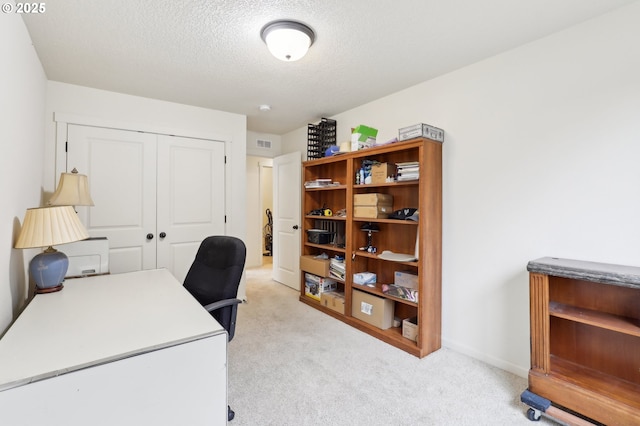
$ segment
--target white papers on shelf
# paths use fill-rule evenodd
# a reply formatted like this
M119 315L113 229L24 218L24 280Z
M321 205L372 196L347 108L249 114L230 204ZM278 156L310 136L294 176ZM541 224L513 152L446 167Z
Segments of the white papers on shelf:
M338 182L333 182L332 179L327 179L321 178L323 179L318 179L310 181L305 181L304 185L306 189L307 188L320 188L324 187L337 186L341 184Z
M330 261L329 272L330 272L330 276L338 279L343 280L345 279L345 265L343 260L338 260L334 258L333 257Z
M419 179L419 162L415 161L410 162L406 162L396 163L397 169L397 180L400 181L415 180Z

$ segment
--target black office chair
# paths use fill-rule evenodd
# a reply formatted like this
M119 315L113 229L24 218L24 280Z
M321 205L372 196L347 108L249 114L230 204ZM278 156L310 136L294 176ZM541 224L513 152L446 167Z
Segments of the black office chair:
M228 333L228 341L232 340L235 330L237 311L237 306L242 301L236 298L245 263L246 255L246 247L242 240L229 236L211 236L204 239L199 248L194 261L188 272L183 285L196 299L225 329ZM228 421L232 420L235 414L228 405Z

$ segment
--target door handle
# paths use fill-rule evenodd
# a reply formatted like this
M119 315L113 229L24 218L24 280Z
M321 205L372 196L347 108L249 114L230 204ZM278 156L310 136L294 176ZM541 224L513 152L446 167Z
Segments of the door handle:
M148 240L152 240L154 237L155 236L151 233L149 233L146 235L146 239Z
M293 228L295 230L299 229L299 226L297 225L293 225L292 229Z
M165 232L161 232L159 235L160 238L162 239L166 237L166 233Z

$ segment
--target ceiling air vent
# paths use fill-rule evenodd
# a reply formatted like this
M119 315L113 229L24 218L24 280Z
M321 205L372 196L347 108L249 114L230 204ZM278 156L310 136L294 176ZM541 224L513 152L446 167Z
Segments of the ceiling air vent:
M271 149L272 145L272 142L268 140L264 140L258 139L257 142L257 146L258 148L262 148Z

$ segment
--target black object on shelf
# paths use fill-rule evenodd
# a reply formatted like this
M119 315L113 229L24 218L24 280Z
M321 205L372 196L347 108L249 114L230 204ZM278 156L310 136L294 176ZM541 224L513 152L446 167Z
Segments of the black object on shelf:
M308 124L308 132L307 155L308 160L321 158L325 156L326 150L331 146L336 145L337 124L335 120L325 118L321 118L321 121L317 124Z
M378 225L369 222L361 226L360 230L367 232L367 246L361 247L360 246L360 250L366 251L370 253L377 253L377 248L372 245L372 234L375 232L379 232L380 229Z

